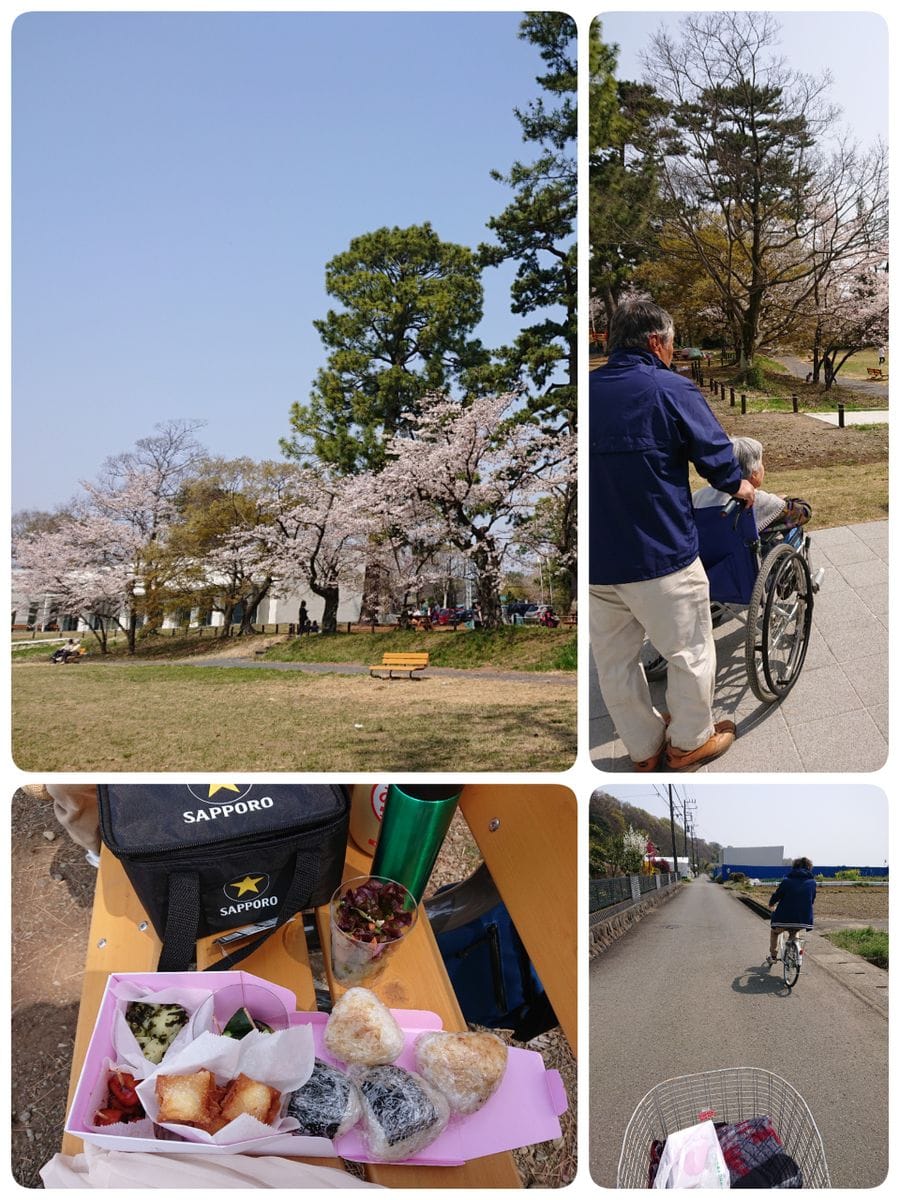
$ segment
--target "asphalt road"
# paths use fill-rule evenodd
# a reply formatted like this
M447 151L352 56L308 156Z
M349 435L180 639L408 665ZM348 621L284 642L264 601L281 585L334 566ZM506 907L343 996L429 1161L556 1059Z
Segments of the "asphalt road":
M681 1074L733 1066L755 1066L772 1071L789 1081L805 1098L819 1127L834 1187L874 1187L884 1181L888 1165L888 1021L806 956L800 983L789 993L777 969L763 966L768 946L768 924L720 887L702 878L690 883L590 964L590 1119L591 1172L595 1183L613 1188L626 1123L643 1095L656 1083Z

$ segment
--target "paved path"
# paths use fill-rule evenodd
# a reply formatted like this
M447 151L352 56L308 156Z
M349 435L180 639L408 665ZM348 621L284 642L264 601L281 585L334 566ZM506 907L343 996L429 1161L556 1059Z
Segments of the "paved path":
M844 416L845 426L856 425L889 424L889 410L885 409L877 410L846 410ZM839 416L837 412L818 412L808 411L804 414L812 418L834 426L839 426Z
M704 772L874 771L883 765L887 756L888 714L888 521L880 521L811 532L813 574L821 565L827 571L814 605L813 627L806 661L800 679L783 703L767 706L758 701L748 686L743 660L744 625L735 618L716 629L718 659L716 716L732 718L739 734L731 750L699 771ZM590 742L593 765L604 771L630 771L630 760L617 736L599 690L593 660L590 665ZM665 681L650 685L657 707L665 709Z
M247 659L230 657L217 658L205 657L168 660L169 665L220 668L258 669L282 671L296 671L315 674L369 675L369 667L362 664L283 661ZM431 677L467 679L475 682L482 680L567 685L575 687L577 682L574 672L549 672L503 671L486 668L445 668L429 666L423 678L426 682ZM146 665L160 665L148 660ZM413 681L421 681L417 675ZM137 665L132 662L125 665Z
M866 379L862 380L845 378L842 382L840 373L834 387L837 391L847 387L854 391L870 394L887 400L889 395L889 381L880 382ZM776 356L774 361L778 362L793 375L804 380L811 368L811 363L791 355ZM811 413L807 415L819 415Z
M848 990L818 959L815 935L809 937L802 976L796 988L788 993L776 970L763 966L769 940L766 923L722 888L702 878L688 884L590 965L590 1123L591 1175L601 1186L614 1187L619 1152L628 1118L644 1094L658 1082L681 1074L733 1066L755 1066L775 1072L793 1084L809 1104L822 1136L834 1187L875 1187L885 1179L888 1163L888 1024L886 1016Z

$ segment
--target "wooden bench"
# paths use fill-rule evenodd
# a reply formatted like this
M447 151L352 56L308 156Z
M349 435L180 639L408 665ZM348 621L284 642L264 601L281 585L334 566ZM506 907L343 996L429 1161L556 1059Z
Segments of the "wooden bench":
M423 672L429 664L429 654L425 652L417 653L384 652L381 664L370 666L370 675L376 678L394 678L394 672L406 673L410 679L422 677L414 674L416 672ZM387 671L387 675L376 675L376 672L383 672Z
M888 377L886 372L880 367L868 367L867 372L868 378L871 380L878 381L887 380Z
M577 1010L577 908L574 865L577 858L576 801L569 789L559 785L488 785L465 787L459 804L546 990L563 1031L575 1053ZM104 847L101 852L74 1047L67 1109L71 1103L109 973L154 971L161 946L118 860ZM467 1028L428 921L420 918L412 934L371 987L389 1007L431 1010L439 1014L446 1030ZM366 1165L366 1178L383 1186L419 1188L506 1188L522 1186L512 1155L505 1152L479 1158L457 1167ZM287 923L239 965L242 969L290 989L297 996L298 1010L314 1011L317 1005L302 919L298 916ZM334 997L343 990L331 974L328 906L315 913L330 991ZM343 878L370 873L372 858L348 842ZM221 955L213 936L197 943L197 966L202 969ZM65 1134L61 1152L71 1155L82 1151L81 1139ZM340 1160L312 1158L302 1160L320 1165L341 1167Z

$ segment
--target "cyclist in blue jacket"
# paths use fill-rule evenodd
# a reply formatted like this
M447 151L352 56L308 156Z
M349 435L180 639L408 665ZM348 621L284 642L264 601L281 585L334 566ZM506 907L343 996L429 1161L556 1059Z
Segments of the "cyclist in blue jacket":
M701 563L689 481L690 464L714 487L752 506L756 489L743 477L730 440L694 383L670 369L674 351L674 325L668 313L649 301L637 300L621 304L610 321L608 364L590 375L590 638L600 686L608 711L637 771L653 771L663 764L673 770L697 766L722 754L735 740L733 721L713 722L712 709L716 665L707 576ZM668 661L667 701L671 716L667 746L666 717L654 708L640 658L645 634Z
M812 873L813 862L805 856L794 860L790 871L781 881L770 898L768 906L774 912L771 920L769 952L766 962L771 966L777 959L777 943L780 930L804 929L812 928L814 923L813 907L816 895L817 885Z

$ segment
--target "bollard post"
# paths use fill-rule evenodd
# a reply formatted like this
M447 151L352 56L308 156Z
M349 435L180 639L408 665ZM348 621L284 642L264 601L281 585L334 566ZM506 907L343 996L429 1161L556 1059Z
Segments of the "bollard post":
M702 388L704 384L703 372L698 367L698 385Z
M744 416L747 410L746 406L747 402L746 394L742 393L741 396L741 412Z
M730 388L730 404L733 408L735 405L735 390L732 385Z
M792 409L794 414L798 413L798 398L797 394L792 394Z
M845 428L845 408L843 403L838 403L838 428Z

